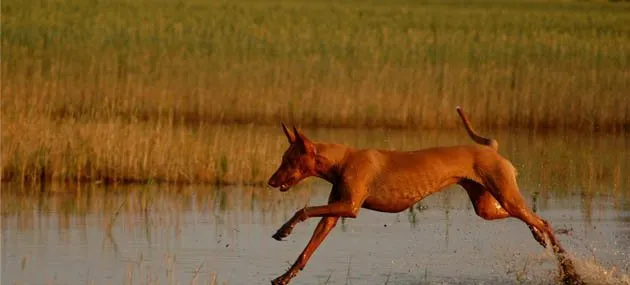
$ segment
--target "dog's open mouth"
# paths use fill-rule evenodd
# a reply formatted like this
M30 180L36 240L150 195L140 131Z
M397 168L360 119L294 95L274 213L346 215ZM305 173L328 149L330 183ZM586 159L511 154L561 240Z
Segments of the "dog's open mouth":
M286 183L281 185L280 185L279 189L282 193L283 192L287 191L290 187L290 185Z

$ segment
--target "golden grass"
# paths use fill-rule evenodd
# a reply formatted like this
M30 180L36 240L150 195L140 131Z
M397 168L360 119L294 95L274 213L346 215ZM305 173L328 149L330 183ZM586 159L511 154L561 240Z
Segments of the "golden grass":
M88 1L84 0L24 1L2 1L2 114L6 121L35 116L53 120L61 118L83 121L136 123L142 121L199 125L210 123L245 123L274 124L283 119L313 126L394 127L445 128L455 125L443 115L459 103L479 116L478 124L490 126L517 126L530 128L627 129L630 119L627 91L630 87L630 38L628 4L515 1L465 3L457 1L415 3L396 1L386 5L356 1L333 3L304 1L210 2L193 0L175 1Z
M150 184L159 183L191 184L195 183L263 185L279 164L282 153L288 144L279 126L265 127L251 125L211 126L195 129L184 127L164 127L142 124L96 124L70 123L50 124L34 122L2 124L2 180L26 183L44 181L125 183L137 182ZM490 134L500 142L500 152L512 161L519 171L519 181L525 187L541 192L596 193L609 192L622 193L629 183L628 170L628 136L611 134L554 133L544 134L521 132L490 131L480 128L481 133ZM357 147L371 147L387 149L410 150L429 147L471 143L464 131L412 131L333 129L305 130L305 134L317 141L335 142ZM451 120L458 121L455 112L451 112Z
M64 122L57 124L47 121L2 123L2 179L6 181L57 181L80 182L89 181L111 183L158 183L162 182L181 183L206 183L233 184L238 182L249 183L261 183L279 160L279 156L286 144L286 139L281 132L272 132L252 126L231 127L227 126L210 126L194 130L182 127L177 128L157 125L112 123L90 124Z
M81 0L25 1L2 1L1 167L2 181L90 181L112 183L263 183L279 161L285 142L276 125L282 120L304 126L414 128L444 129L459 126L453 115L454 105L462 105L474 118L475 126L565 130L625 132L630 124L630 106L627 93L630 88L630 35L628 5L620 4L518 1L466 3L456 1L411 3L396 1L387 5L351 1L337 4L305 1L209 2L193 0L173 1L91 1ZM385 133L341 132L337 142L371 141ZM399 144L368 143L364 146L399 148L427 146L427 140L412 141L401 134ZM592 173L605 172L606 164L591 157ZM623 180L625 168L614 173Z

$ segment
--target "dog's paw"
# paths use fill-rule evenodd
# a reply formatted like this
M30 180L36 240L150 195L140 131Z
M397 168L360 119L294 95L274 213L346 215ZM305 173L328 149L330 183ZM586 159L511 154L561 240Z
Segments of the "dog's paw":
M275 240L282 241L282 240L290 235L292 229L287 227L282 227L271 237L275 239Z
M282 241L283 239L284 238L277 233L276 232L273 236L272 234L272 238L278 241Z
M273 285L285 285L289 283L283 280L280 280L280 278L278 278L271 281L271 283Z
M278 277L270 282L273 285L285 285L289 283L292 278L296 275L296 273L290 271L279 277Z

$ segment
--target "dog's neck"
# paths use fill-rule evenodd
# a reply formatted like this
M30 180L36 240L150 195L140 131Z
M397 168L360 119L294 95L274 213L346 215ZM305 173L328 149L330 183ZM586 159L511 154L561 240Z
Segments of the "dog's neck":
M341 170L344 163L345 159L349 152L349 148L340 144L316 143L315 144L317 152L316 155L316 172L315 176L319 177L333 184L342 176Z

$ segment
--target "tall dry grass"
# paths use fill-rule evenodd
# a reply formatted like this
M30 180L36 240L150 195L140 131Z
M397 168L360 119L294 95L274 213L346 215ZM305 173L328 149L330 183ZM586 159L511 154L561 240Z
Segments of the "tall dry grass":
M168 122L195 124L245 122L268 124L288 120L314 126L393 127L418 127L441 128L455 126L443 116L459 103L478 115L480 125L621 130L629 126L630 55L630 7L625 4L512 1L466 3L457 1L421 2L396 1L389 3L354 1L339 3L303 1L154 1L91 1L83 0L25 1L2 1L2 110L4 120L17 120L32 116L83 121Z
M455 104L464 106L479 127L523 127L533 129L626 131L629 125L630 51L629 7L625 4L532 2L518 1L465 3L457 1L393 2L387 4L353 1L337 3L302 1L172 1L2 0L1 85L2 181L64 181L215 183L262 183L277 164L285 140L276 128L260 127L283 120L305 126L415 128L452 128L458 123L452 116ZM352 141L362 135L355 133L339 139ZM393 146L423 146L427 141Z
M237 183L256 184L264 182L269 172L279 161L279 156L286 145L286 139L281 132L270 132L268 128L262 129L252 126L210 126L194 130L187 128L156 125L113 123L54 123L47 121L27 121L2 124L2 181L49 181L121 183L202 183L233 184Z
M162 127L143 124L94 124L74 123L47 124L39 122L2 124L2 180L26 183L48 181L126 183L175 183L244 184L263 185L279 164L282 153L288 144L280 127L264 127L252 125L208 126L196 129L183 127ZM617 195L627 195L624 187L630 184L628 135L568 133L542 133L491 131L481 128L481 132L496 138L500 143L500 152L512 161L519 171L519 180L523 187L545 193L606 193L613 192ZM366 130L344 129L306 129L305 133L314 140L340 143L361 148L370 147L386 149L411 150L429 147L471 143L464 131L395 131L383 129ZM450 119L457 123L457 115L451 112Z

